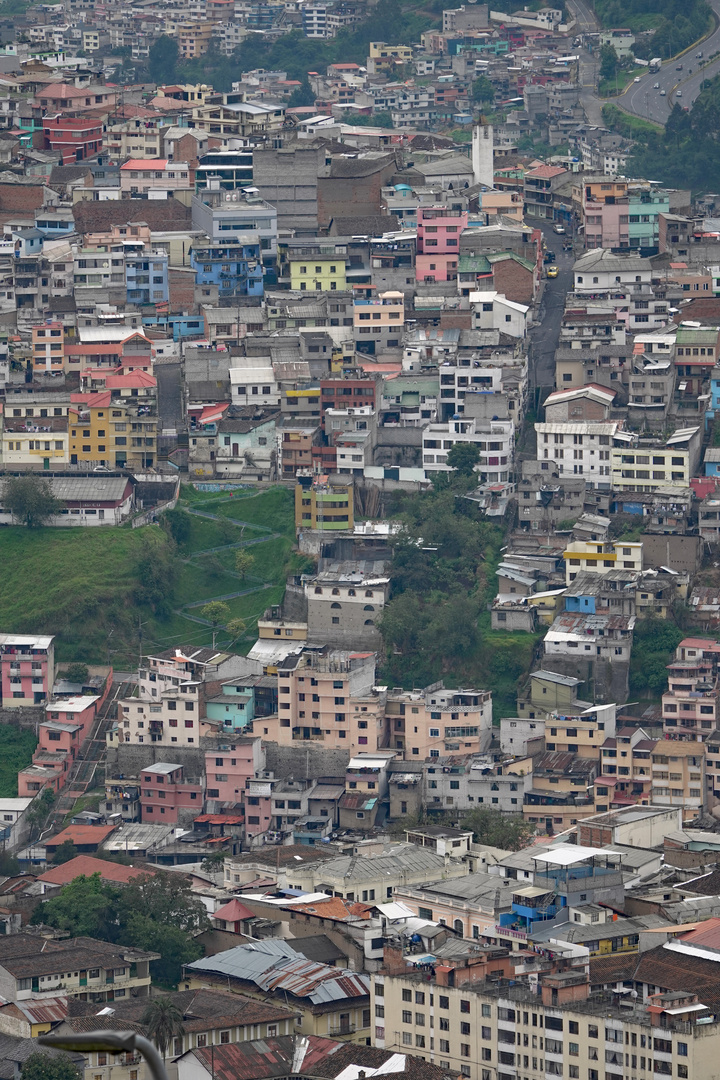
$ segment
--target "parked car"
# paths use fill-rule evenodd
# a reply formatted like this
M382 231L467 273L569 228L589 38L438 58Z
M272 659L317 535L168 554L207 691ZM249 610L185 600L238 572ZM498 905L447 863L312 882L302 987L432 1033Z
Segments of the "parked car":
M545 253L544 260L543 260L545 264L554 264L556 257L554 252L549 250Z
M552 265L547 268L547 274L548 278L557 278L559 271L557 265Z
M560 224L555 224L553 227L553 231L558 235L564 235L566 231L564 227Z

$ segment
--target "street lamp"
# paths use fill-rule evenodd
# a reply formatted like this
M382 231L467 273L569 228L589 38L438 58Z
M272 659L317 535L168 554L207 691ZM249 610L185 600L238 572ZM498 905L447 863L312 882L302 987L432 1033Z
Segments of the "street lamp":
M117 1032L109 1030L101 1030L91 1033L59 1035L42 1035L37 1039L40 1045L68 1051L91 1052L139 1052L146 1060L154 1080L168 1080L164 1063L158 1051L150 1040L134 1032Z

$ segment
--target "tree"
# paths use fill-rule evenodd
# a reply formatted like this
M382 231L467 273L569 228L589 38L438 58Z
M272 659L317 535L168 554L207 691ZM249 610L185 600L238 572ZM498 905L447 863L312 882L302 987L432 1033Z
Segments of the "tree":
M53 515L60 511L62 503L54 497L49 481L35 474L29 474L22 476L9 478L3 483L2 502L6 509L10 511L14 518L30 528L40 527Z
M478 807L465 815L461 822L463 828L473 831L475 842L512 851L517 851L527 846L535 832L535 828L520 815L515 814L509 815L487 807Z
M84 684L88 681L89 674L88 666L79 662L76 662L69 665L65 673L65 676L69 682Z
M288 101L288 107L293 108L311 106L315 106L315 96L310 85L307 75L305 75L300 86L293 91Z
M231 619L226 625L226 629L230 635L233 641L235 641L244 635L247 627L245 621L239 618Z
M482 75L472 82L472 94L473 100L479 103L490 103L494 102L495 92L493 85L485 75Z
M229 606L221 601L211 601L201 609L201 616L210 623L214 629L219 626L227 623L230 618L231 614Z
M119 889L103 881L99 872L87 876L79 876L64 886L58 895L40 904L34 910L31 921L35 923L43 923L69 932L71 936L90 937L102 940L112 940L117 931L115 908Z
M480 450L477 444L460 442L455 443L447 455L447 464L461 476L472 477L480 460Z
M50 861L55 865L60 865L70 861L76 857L78 853L77 849L72 840L66 840L59 846L53 854Z
M177 507L167 511L161 516L161 523L168 531L179 548L184 547L190 536L192 525L190 514L185 510Z
M606 44L601 47L600 56L600 76L601 80L610 80L614 78L619 68L619 61L617 53L614 47L610 44Z
M19 863L16 856L9 852L4 850L0 852L0 879L17 876L21 872Z
M156 527L144 529L136 569L138 584L134 597L138 603L151 605L156 614L163 616L169 612L177 578L178 567L172 543L164 531Z
M245 578L254 564L255 558L251 553L244 549L237 549L235 556L235 571L241 578Z
M161 35L150 47L149 52L148 67L153 76L153 80L160 84L172 83L176 78L176 70L178 58L178 45L176 40L165 35Z
M141 1022L145 1027L147 1037L154 1042L164 1059L174 1038L181 1036L185 1031L182 1012L168 995L151 999L141 1017Z
M23 1065L20 1076L22 1080L80 1080L80 1073L70 1057L63 1053L44 1052L39 1051L30 1055Z

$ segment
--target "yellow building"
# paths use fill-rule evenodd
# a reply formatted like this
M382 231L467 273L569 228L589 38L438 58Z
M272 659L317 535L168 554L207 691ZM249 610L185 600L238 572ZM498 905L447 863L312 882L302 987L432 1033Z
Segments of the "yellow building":
M352 484L331 481L326 475L314 477L309 473L300 477L295 489L295 527L332 532L354 530L354 489Z
M100 31L95 30L83 31L83 40L82 45L83 53L98 51L100 48Z
M609 542L575 541L569 543L563 555L565 561L566 581L568 585L582 572L604 575L611 570L622 569L640 573L642 569L642 542Z
M178 23L176 33L179 56L183 59L191 59L205 54L208 50L212 36L214 25L211 21L190 21Z
M651 805L682 807L684 819L689 820L703 812L706 782L705 773L707 747L703 742L676 740L659 740L653 748L651 755L652 776Z
M70 417L69 451L71 464L85 463L92 466L147 468L156 464L157 446L157 417L143 410L148 407L112 401L110 391L74 396L82 400L73 404Z
M43 324L32 327L32 342L33 364L34 368L45 373L60 373L66 370L65 363L65 351L64 344L65 338L64 327L61 321L49 321Z
M309 255L290 253L291 289L301 291L342 291L346 289L346 265L343 256L318 254Z
M612 489L644 491L648 492L662 487L685 488L689 487L690 471L690 451L686 444L687 440L680 441L679 436L672 436L666 447L639 450L632 447L614 447L611 451Z
M369 42L368 67L373 68L375 72L392 68L397 65L403 65L411 63L413 54L411 46L399 45L390 46L385 42Z

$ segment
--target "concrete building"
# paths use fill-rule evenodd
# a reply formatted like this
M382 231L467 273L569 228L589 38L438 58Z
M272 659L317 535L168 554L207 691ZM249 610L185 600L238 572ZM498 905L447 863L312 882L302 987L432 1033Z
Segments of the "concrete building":
M55 678L54 636L0 634L0 680L2 708L6 709L21 708L45 704L52 695Z
M183 765L161 762L143 769L140 776L140 795L141 819L143 823L172 824L190 822L201 813L203 806L204 788L202 784L185 779Z
M492 734L492 698L489 692L469 689L446 690L440 682L421 690L406 691L394 688L388 691L385 712L387 727L387 745L408 760L415 758L420 760L485 752L489 747Z

